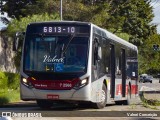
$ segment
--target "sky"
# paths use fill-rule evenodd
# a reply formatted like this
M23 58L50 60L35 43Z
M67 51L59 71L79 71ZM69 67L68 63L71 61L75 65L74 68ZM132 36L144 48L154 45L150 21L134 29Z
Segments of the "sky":
M153 19L152 23L155 24L159 24L157 27L157 31L160 35L160 11L159 13L160 9L160 0L151 0L154 1L150 4L153 6L153 12L155 16ZM0 29L3 29L1 28L6 27L6 25L4 25L0 20ZM1 13L0 16L2 16ZM5 15L6 17L6 14Z
M159 24L157 27L157 31L160 35L160 11L159 13L160 9L160 0L152 0L155 1L151 4L153 7L153 12L155 16L153 19L152 23Z
M7 26L0 21L0 30L4 27L5 27ZM0 17L3 16L7 16L6 12L4 15L3 14L2 16L0 12Z

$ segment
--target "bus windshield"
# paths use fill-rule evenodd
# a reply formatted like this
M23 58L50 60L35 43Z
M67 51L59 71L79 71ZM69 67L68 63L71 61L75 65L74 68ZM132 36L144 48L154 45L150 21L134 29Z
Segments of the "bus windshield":
M63 73L82 72L86 72L88 55L89 37L85 36L77 36L73 35L63 36L51 36L33 35L28 35L26 39L24 53L24 71L29 72L33 71L34 72L47 72L58 73L65 72Z

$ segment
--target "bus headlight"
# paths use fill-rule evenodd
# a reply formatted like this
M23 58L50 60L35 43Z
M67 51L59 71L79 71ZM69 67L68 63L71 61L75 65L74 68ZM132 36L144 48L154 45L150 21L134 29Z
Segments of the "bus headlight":
M27 84L27 79L26 78L22 78L23 83Z
M87 78L80 80L74 87L74 89L78 90L79 89L87 85L88 83L88 78Z
M29 78L25 79L27 78L21 77L21 80L22 84L29 88L33 88L33 86L31 82L30 83Z
M87 83L87 79L83 79L82 81L81 79L81 85L83 85Z

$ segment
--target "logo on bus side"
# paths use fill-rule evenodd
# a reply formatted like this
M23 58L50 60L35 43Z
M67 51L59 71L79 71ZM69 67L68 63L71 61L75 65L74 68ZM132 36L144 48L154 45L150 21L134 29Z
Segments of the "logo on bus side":
M46 55L44 55L44 59L43 62L52 63L64 63L64 57L62 58L57 58L56 54L54 57L53 57Z

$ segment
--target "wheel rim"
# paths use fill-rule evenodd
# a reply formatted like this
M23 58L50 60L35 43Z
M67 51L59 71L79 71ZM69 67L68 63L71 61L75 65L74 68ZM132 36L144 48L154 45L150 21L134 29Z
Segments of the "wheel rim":
M106 98L106 94L104 90L102 90L100 102L103 103L104 103Z

